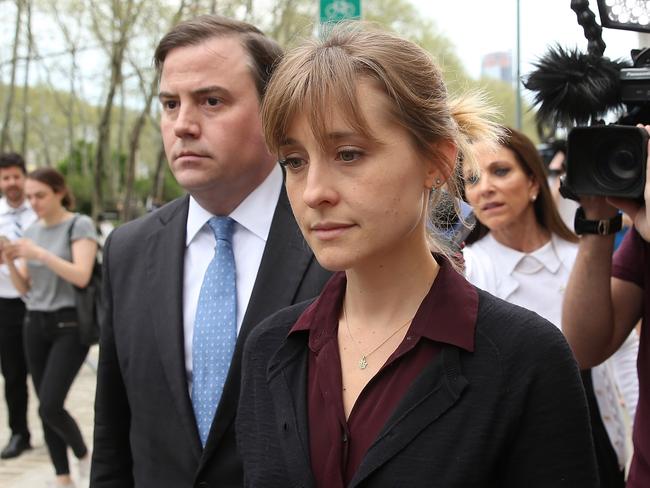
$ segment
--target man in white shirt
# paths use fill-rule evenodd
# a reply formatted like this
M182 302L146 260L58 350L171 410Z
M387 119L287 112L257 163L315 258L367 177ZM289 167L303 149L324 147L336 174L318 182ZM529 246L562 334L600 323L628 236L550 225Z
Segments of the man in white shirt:
M161 131L168 161L175 178L190 194L112 232L104 248L104 285L107 310L100 342L91 487L149 488L208 487L238 487L243 485L243 473L236 446L234 422L239 396L241 358L244 340L259 322L279 309L317 295L330 274L321 269L300 234L283 187L283 172L265 146L259 113L261 98L273 67L283 53L278 45L250 24L210 14L180 23L164 36L156 49L155 62L160 75ZM232 250L227 263L232 291L227 302L214 299L212 315L236 301L236 310L228 314L232 324L232 351L215 353L225 340L202 341L205 332L201 310L205 304L204 286L224 240ZM220 372L227 374L214 413L208 416L199 411L193 393L213 390L197 388L197 358L202 356L208 343L211 360L228 363ZM215 221L228 222L229 238L218 238ZM210 286L222 283L219 276Z
M25 306L18 292L12 285L7 267L0 258L0 364L5 383L5 399L7 404L9 425L12 434L8 443L0 453L0 458L5 459L17 457L24 451L30 448L30 435L27 423L27 369L24 354L22 332ZM24 190L26 170L23 158L15 153L0 154L0 191L3 196L0 200L0 239L5 242L20 238L24 230L36 220L36 216L25 197Z

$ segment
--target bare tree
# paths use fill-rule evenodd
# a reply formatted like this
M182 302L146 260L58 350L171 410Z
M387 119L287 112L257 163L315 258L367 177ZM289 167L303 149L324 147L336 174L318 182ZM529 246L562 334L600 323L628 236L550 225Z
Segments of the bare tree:
M309 2L302 0L277 0L274 4L272 11L272 24L269 30L269 35L283 45L290 45L300 38L310 35L313 28L313 20L316 16L316 6Z
M122 220L127 221L134 217L134 204L133 199L135 180L137 156L143 129L151 114L151 107L158 88L158 77L156 73L152 73L150 79L148 88L146 85L145 77L142 71L133 61L132 66L138 78L141 92L146 95L144 106L134 123L131 131L126 166L126 174L125 191ZM177 11L172 18L170 22L170 27L176 24L182 17L183 12L185 8L185 0L182 0ZM158 177L154 177L154 193L157 186ZM156 164L160 166L160 155ZM157 167L155 172L159 173L160 169Z
M32 15L31 0L25 0L27 13L26 25L27 27L27 54L25 63L24 74L23 94L22 101L22 120L21 143L21 154L25 155L27 150L29 111L28 105L29 101L28 91L29 89L29 82L30 60L33 45L32 28L31 30Z
M149 116L153 99L157 90L158 82L157 77L153 76L148 89L145 85L144 77L140 69L134 66L138 75L142 92L147 94L145 105L135 121L130 136L126 168L125 194L124 199L122 215L124 221L127 221L134 217L133 212L133 199L136 169L136 162L140 139L143 129Z
M125 154L127 145L126 141L127 121L127 111L124 79L119 85L119 106L117 128L116 148L114 154L114 163L107 168L109 187L110 194L106 197L110 201L115 200L115 196L119 194L119 188L124 182L125 178L124 169L122 165L122 160Z
M77 87L82 84L78 76L79 70L77 57L82 45L81 39L82 23L84 19L84 2L78 2L74 6L77 15L71 16L62 14L58 2L52 2L48 4L59 28L70 57L68 76L68 96L65 101L60 98L57 90L53 90L55 94L55 99L66 119L68 150L68 161L74 160L77 126L85 127L86 123L83 112L77 110L79 96ZM81 167L84 174L88 174L88 162L84 156L86 151L82 151ZM75 20L76 24L72 29L68 24L71 18ZM54 88L50 80L49 84Z
M9 141L9 127L12 113L15 91L15 83L18 60L18 50L20 42L20 35L24 2L23 0L16 0L17 11L12 52L12 56L10 80L4 111L4 118L0 135L0 151L4 151Z
M34 131L38 139L41 143L40 147L41 149L42 157L38 159L45 161L46 166L52 166L53 162L51 154L51 142L49 134L50 130L50 127L48 123L47 116L43 121L39 120L36 124L33 124Z
M122 66L131 31L142 7L143 0L111 0L110 17L113 38L110 43L110 77L105 101L98 126L98 135L94 169L94 176L95 190L93 194L92 217L96 218L103 209L103 192L102 188L109 149L111 120L113 106L116 92L122 80ZM94 32L100 40L104 40L101 17L102 13L98 10L93 10L93 16Z

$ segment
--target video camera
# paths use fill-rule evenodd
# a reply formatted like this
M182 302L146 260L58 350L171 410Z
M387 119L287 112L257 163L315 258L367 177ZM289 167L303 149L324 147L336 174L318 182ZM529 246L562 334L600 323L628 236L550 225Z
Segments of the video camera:
M536 93L535 102L538 106L537 120L539 126L572 128L567 139L566 175L560 190L564 197L576 199L578 195L611 196L642 200L645 183L648 136L646 130L636 127L636 124L650 124L650 49L631 50L632 62L617 60L613 61L603 56L605 45L602 39L602 28L596 23L594 14L589 9L588 0L572 0L571 7L575 12L589 42L588 53L565 50L558 46L552 49L535 64L536 68L523 85ZM640 24L622 27L620 22L612 22L613 13L605 10L605 3L599 1L601 20L604 26L634 30L648 30ZM615 124L605 125L602 119L611 109L624 113ZM629 20L628 16L613 20Z

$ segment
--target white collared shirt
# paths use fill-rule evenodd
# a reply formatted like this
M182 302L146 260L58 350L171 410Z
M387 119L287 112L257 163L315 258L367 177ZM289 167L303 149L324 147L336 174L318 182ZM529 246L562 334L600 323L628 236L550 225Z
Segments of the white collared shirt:
M14 208L9 205L5 197L0 198L0 235L5 236L13 241L23 235L18 235L15 222L19 223L22 232L35 221L37 217L26 199L19 207ZM6 264L0 265L0 298L18 298L20 295L12 284Z
M537 313L559 327L561 323L561 305L564 293L577 252L578 245L553 236L545 245L530 253L524 253L505 246L489 234L463 251L466 262L466 276L470 282L502 299L533 311ZM488 261L483 256L490 256Z
M282 171L277 164L264 181L240 203L238 207L229 215L235 222L232 242L236 271L237 305L237 331L239 332L251 295L266 243L283 182ZM213 257L216 244L214 233L206 223L213 215L198 204L194 198L190 197L186 237L186 249L184 261L183 311L185 364L189 387L191 392L192 364L192 345L194 322L200 290L206 270Z

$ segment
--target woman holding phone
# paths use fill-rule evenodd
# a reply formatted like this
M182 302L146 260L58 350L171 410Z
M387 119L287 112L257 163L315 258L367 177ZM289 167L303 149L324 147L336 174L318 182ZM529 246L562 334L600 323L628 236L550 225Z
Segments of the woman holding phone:
M77 424L64 407L64 400L90 348L81 342L75 307L74 287L85 287L90 279L98 248L95 228L90 217L71 213L74 201L62 174L52 168L40 168L28 174L25 186L26 196L39 219L25 231L25 237L3 247L3 257L8 266L13 284L25 298L27 311L24 330L25 348L28 367L39 401L39 414L42 420L45 440L56 474L55 487L74 487L69 468L67 448L71 448L75 457L79 459L80 478L88 476L90 459L88 449Z

